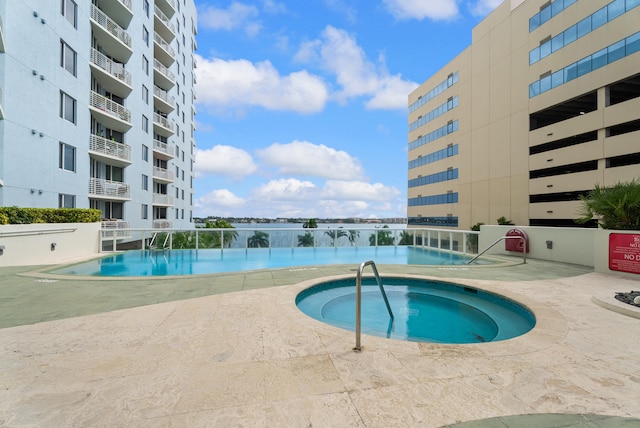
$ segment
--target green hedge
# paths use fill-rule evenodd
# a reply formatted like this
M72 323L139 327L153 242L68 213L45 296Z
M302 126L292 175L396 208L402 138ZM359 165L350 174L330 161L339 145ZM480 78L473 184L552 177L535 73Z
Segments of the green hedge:
M102 214L100 210L94 209L60 208L61 209L45 208L29 208L7 207L0 207L0 224L20 224L43 223L91 223L101 221Z

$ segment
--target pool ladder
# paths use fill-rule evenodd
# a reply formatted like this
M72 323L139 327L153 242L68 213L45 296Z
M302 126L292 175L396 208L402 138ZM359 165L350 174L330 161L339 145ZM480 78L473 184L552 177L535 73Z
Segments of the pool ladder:
M356 278L356 323L355 330L356 338L355 351L361 351L361 300L362 277L363 271L366 266L370 265L372 269L388 311L392 324L394 317L388 299L374 261L370 260L360 264Z

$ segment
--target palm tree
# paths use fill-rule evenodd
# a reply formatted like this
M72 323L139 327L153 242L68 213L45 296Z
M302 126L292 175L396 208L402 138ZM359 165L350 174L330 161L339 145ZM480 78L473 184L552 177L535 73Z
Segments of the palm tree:
M391 234L391 230L389 230L389 225L384 225L382 230L377 230L369 236L370 245L375 247L376 243L376 233L377 235L377 246L386 246L394 244L394 238Z
M200 234L200 236L207 235L211 236L212 240L206 248L217 248L223 246L229 248L232 242L238 238L238 232L234 231L221 231L217 232L203 234ZM216 220L212 222L207 220L205 224L205 229L235 229L233 225L225 220ZM221 243L221 235L223 238L224 243Z
M325 231L325 234L329 236L331 238L332 242L331 246L335 246L336 240L340 238L341 237L347 236L347 233L341 228L337 229L332 229Z
M172 241L172 249L191 249L196 248L195 236L196 236L195 232L177 232L173 234Z
M259 231L255 231L253 236L249 237L247 243L248 243L248 247L253 248L264 248L269 247L269 233Z
M303 224L303 228L316 228L318 227L317 222L315 218L312 218L308 220Z
M400 240L398 244L399 245L413 245L413 234L409 232L405 230L401 232L400 236Z
M630 182L622 183L618 183L610 187L603 187L596 185L594 190L585 195L579 195L582 206L580 213L581 217L574 221L583 224L591 221L597 219L599 225L604 229L629 230L640 230L640 179L634 179Z
M314 246L314 236L310 233L312 232L307 232L303 235L298 235L298 246L301 247L310 247Z
M351 244L351 246L354 246L357 242L359 238L360 234L360 231L358 230L349 230L348 233L349 233L348 236L349 241Z

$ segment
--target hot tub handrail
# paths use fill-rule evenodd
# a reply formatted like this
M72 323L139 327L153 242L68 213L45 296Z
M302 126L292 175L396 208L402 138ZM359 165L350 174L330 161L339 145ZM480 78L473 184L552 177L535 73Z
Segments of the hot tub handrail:
M370 265L376 279L386 305L391 321L393 321L394 317L385 291L383 285L375 264L373 260L369 260L360 264L356 278L356 327L355 325L356 340L355 351L361 351L361 299L362 277L363 271L366 266Z
M522 241L523 247L523 263L526 264L526 241L524 237L522 236L504 236L499 238L481 252L477 254L477 255L467 262L467 264L471 264L473 262L498 243L502 240L507 239L519 239Z

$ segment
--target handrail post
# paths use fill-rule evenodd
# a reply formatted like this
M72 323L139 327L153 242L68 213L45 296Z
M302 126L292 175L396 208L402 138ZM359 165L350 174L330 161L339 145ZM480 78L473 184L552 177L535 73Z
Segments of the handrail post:
M526 252L527 246L526 239L522 236L504 236L499 238L481 252L477 254L477 255L467 262L467 264L471 264L473 262L490 249L502 240L511 239L520 239L523 244L523 264L526 264Z
M380 277L374 262L370 260L360 264L356 277L356 324L355 328L356 338L356 343L354 349L356 351L361 351L361 300L362 276L364 268L368 265L371 265L375 277L379 286L389 314L392 321L393 322L394 317Z

